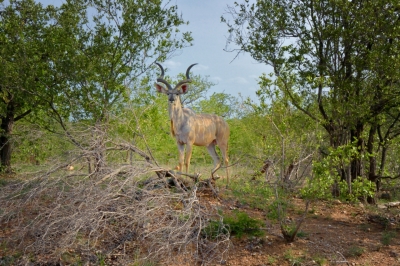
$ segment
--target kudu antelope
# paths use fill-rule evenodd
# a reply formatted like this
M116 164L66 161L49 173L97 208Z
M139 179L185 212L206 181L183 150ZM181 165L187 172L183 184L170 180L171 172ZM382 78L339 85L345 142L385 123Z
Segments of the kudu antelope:
M173 88L164 78L164 68L158 63L156 63L161 70L161 75L157 79L155 86L158 92L168 95L168 108L170 119L170 127L172 135L176 140L179 152L179 164L176 169L181 172L184 163L186 168L186 173L188 173L191 159L193 145L200 146L206 146L210 155L214 161L214 167L211 174L214 178L214 173L220 168L221 164L219 157L215 149L217 144L220 148L224 161L226 169L227 185L229 184L228 151L228 141L230 132L227 122L217 115L211 114L197 114L192 110L188 108L183 108L180 98L180 94L187 94L189 83L192 81L189 76L190 69L196 64L190 65L186 72L186 80L181 81ZM165 87L159 84L160 83L164 84ZM185 152L185 144L186 146L186 155Z

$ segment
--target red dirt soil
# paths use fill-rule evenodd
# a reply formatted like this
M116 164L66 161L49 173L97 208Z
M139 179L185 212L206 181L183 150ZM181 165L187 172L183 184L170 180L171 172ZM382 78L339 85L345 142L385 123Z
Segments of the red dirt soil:
M301 235L292 243L287 243L282 236L279 224L266 221L266 236L261 238L252 237L239 239L232 237L233 246L231 247L227 261L221 264L228 265L252 265L256 266L271 265L383 265L391 266L400 264L400 214L400 209L382 210L363 204L346 204L338 200L331 202L315 202L310 204L309 211L299 231ZM294 207L289 212L288 221L296 221L302 216L305 208L305 202L300 199L293 199ZM265 212L243 207L239 209L248 213L250 217L265 219ZM238 208L229 204L216 201L212 203L220 206L217 207L227 210Z

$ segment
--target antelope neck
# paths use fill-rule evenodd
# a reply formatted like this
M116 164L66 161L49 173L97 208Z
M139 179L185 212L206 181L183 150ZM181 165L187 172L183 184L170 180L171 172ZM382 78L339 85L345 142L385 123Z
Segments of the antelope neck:
M181 103L179 98L178 96L174 103L170 103L169 106L169 115L172 122L173 120L175 130L179 127L179 123L180 125L183 121L183 112Z

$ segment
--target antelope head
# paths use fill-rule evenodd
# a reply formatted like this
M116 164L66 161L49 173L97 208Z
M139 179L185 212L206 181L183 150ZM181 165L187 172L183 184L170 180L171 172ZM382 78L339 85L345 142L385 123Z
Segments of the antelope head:
M189 75L190 69L194 66L198 64L196 63L189 66L186 72L186 79L182 81L175 85L174 90L172 87L164 78L164 70L160 63L154 63L158 65L161 70L161 75L157 78L157 84L156 82L155 85L158 92L166 94L168 97L169 103L171 104L175 103L178 98L179 100L179 95L182 94L186 94L188 89L188 83L192 82L192 81ZM163 83L166 87L163 86L159 84L158 83Z

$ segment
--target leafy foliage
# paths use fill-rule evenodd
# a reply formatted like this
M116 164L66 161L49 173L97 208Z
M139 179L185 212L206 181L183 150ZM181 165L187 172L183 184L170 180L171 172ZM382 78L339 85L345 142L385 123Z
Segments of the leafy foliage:
M276 199L272 202L272 203L268 205L267 210L267 218L271 220L278 221L279 221L285 218L285 214L287 213L289 207L291 207L289 201L283 197Z
M241 237L246 234L246 235L253 236L260 236L264 235L264 232L260 229L263 225L263 221L249 217L249 216L246 212L240 211L235 210L231 216L225 216L224 219L224 223L228 226L230 231L232 235L235 235L240 238Z
M392 243L393 237L394 239L397 235L398 234L394 231L384 231L381 238L381 243L386 246L390 245Z
M231 181L230 185L232 196L242 204L248 205L253 208L261 209L265 209L268 203L270 198L273 194L273 190L269 184L257 181L251 181L244 178L238 177Z
M351 245L347 251L347 255L350 257L358 257L362 255L365 251L365 249L359 246L353 245L352 246Z
M212 236L216 237L219 234L227 234L228 232L232 235L234 235L240 238L245 235L252 236L263 236L264 232L260 229L263 225L263 221L249 217L249 216L246 212L235 210L229 215L223 215L223 221L211 221L209 225L204 229L204 233L208 236Z
M10 137L13 123L29 115L30 121L51 131L66 134L74 144L81 147L89 145L73 133L70 122L85 124L90 127L105 129L111 114L121 111L120 107L130 99L129 84L135 81L149 69L149 65L156 60L162 60L169 57L174 51L189 46L192 40L190 33L180 33L179 26L186 23L180 16L175 5L164 6L161 1L147 1L139 0L133 1L117 0L113 1L93 0L88 1L74 0L62 4L58 7L51 5L44 7L32 0L12 1L4 6L0 15L2 48L0 52L2 60L2 81L0 93L3 100L0 105L1 128L3 131L1 149L6 152L1 153L2 163L10 166L11 150Z
M348 180L341 180L339 172L342 169L351 161L351 159L359 155L355 142L353 144L338 147L337 149L330 149L329 155L313 163L313 176L308 180L308 184L302 188L301 193L305 198L322 199L332 198L335 195L332 192L336 183L339 187L339 191L343 192L339 195L343 199L352 201L356 201L362 198L372 197L374 194L374 184L370 181L366 179L360 178L352 181Z
M223 235L228 235L229 233L229 228L227 228L223 222L214 220L211 220L207 226L203 229L203 235L212 239L216 239L218 236Z
M329 146L335 149L354 141L359 154L348 161L347 165L342 165L339 174L341 180L355 180L362 175L378 185L385 168L387 145L398 131L399 113L398 107L400 92L397 85L399 78L399 45L398 38L400 30L398 16L397 1L344 1L291 1L269 0L264 1L237 3L230 7L228 14L232 16L232 22L225 15L222 19L228 26L230 34L229 40L239 46L238 51L248 53L257 61L271 66L273 70L273 79L264 78L264 82L272 85L283 93L286 101L309 117L326 132ZM269 98L268 92L258 92L265 99ZM381 154L381 164L378 172L377 157ZM349 166L351 171L345 171Z

